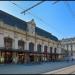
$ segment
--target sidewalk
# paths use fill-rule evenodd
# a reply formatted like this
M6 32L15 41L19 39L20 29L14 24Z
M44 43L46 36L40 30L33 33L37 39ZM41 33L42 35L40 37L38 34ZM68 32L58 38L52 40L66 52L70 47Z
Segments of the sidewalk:
M60 69L49 72L43 74L75 74L75 65L74 65Z

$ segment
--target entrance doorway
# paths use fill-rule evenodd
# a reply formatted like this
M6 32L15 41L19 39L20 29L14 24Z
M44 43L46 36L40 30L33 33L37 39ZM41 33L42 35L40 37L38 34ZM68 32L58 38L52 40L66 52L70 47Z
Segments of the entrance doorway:
M25 57L24 53L18 53L18 63L23 64L24 63L24 59Z
M34 62L34 55L30 55L30 62Z
M8 64L11 63L12 63L12 52L5 52L4 57L4 63Z
M41 62L41 56L38 57L38 62Z

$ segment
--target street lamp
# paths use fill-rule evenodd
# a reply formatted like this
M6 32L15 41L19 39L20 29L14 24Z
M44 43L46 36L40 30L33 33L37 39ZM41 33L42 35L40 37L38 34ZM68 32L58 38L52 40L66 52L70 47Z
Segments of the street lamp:
M73 62L73 47L72 49L73 45L72 47L72 40L71 43L71 57Z

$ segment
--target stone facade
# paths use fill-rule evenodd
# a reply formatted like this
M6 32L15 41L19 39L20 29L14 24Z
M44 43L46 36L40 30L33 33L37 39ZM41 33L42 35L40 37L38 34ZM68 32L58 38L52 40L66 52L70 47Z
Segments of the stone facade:
M63 50L61 51L66 51L66 56L70 57L71 58L75 59L75 38L65 38L67 39L62 39L61 41L61 45Z
M27 22L27 31L25 31L17 27L6 24L4 21L0 20L0 60L1 64L3 62L2 59L2 58L7 61L4 61L4 63L10 63L11 61L15 63L21 62L22 64L22 62L25 63L32 62L47 61L57 60L61 59L63 55L62 55L61 51L62 53L60 43L61 42L53 40L49 38L47 38L43 36L38 35L35 30L36 30L35 27L36 29L36 25L33 19L31 21ZM10 46L10 41L8 40L8 41L4 39L11 39L12 39L11 44L12 47L11 48L7 47ZM38 47L39 44L41 49L40 54L38 51L39 48ZM52 53L49 52L51 52L50 50L50 46L52 49ZM47 49L47 52L43 52L46 50L44 49ZM19 45L19 41L21 42ZM46 46L47 48L43 48ZM10 59L12 60L9 60Z

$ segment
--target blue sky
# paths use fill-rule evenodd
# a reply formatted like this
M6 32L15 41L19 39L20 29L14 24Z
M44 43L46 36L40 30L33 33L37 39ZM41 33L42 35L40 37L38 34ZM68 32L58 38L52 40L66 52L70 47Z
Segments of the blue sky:
M68 1L69 4L73 12L73 14L70 12L66 3L67 1L66 2L62 1L60 1L54 5L53 4L52 5L53 1L46 1L43 3L37 6L29 11L30 12L34 15L40 17L44 22L41 21L35 17L34 18L31 14L27 13L24 15L20 13L23 11L23 10L17 7L10 2L8 1L0 1L0 9L9 13L15 16L24 20L24 21L28 21L32 19L34 19L36 24L36 26L37 26L49 32L58 37L58 39L73 37L75 37L75 14L74 16L75 12L75 1ZM15 1L15 3L24 9L26 9L37 3L39 1Z

